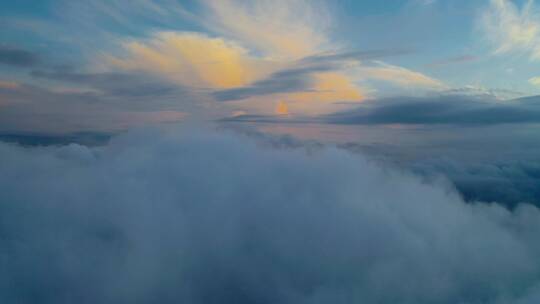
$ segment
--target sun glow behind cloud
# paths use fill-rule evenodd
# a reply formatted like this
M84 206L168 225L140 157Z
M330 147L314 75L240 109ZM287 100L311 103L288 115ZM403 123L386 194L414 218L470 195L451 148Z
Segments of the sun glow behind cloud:
M115 68L133 71L142 70L164 78L175 83L186 87L205 90L210 93L215 90L247 88L261 82L265 82L265 90L256 94L237 94L226 99L237 110L266 114L274 113L273 100L286 100L290 108L294 109L294 113L311 115L335 111L337 102L361 102L371 90L362 81L371 78L406 86L437 88L444 87L439 81L417 72L390 65L374 68L365 68L358 58L347 58L348 63L322 68L303 67L301 63L308 58L322 54L339 55L342 47L339 42L333 40L328 29L332 21L323 3L302 1L260 1L248 2L233 0L220 1L203 1L205 25L212 34L185 32L155 32L150 38L122 41L123 53L107 56L107 61ZM304 85L293 89L291 80L288 85L279 85L270 78L296 68L313 69L296 78ZM359 76L362 71L369 71Z
M124 84L114 92L106 92L84 81L38 76L55 74L57 66L67 66L79 75L99 72L127 74L164 82L156 86L152 84L138 99L151 98L143 107L127 101L116 108L122 111L179 111L209 118L222 118L237 110L251 114L274 115L277 100L284 100L294 115L316 115L344 110L343 105L393 95L419 95L448 90L459 91L472 85L496 90L517 92L521 96L537 94L536 67L530 63L540 58L540 24L538 1L491 0L478 3L447 4L443 1L412 0L402 5L380 5L373 1L261 0L184 1L168 0L104 0L82 1L51 0L44 5L50 14L40 11L20 18L6 5L7 15L2 17L2 32L9 41L0 45L0 63L7 68L0 84L4 95L13 94L7 91L21 85L20 95L38 96L25 91L31 86L81 102L90 98L120 100L124 96L113 96L116 91L126 92L130 85ZM453 28L445 17L464 18L447 9L454 7L469 13L470 20ZM490 44L491 54L484 49L484 40L474 36L469 42L465 38L474 31L471 26L478 23ZM344 56L375 50L394 54L380 57ZM325 56L339 58L340 62L313 62ZM27 103L29 108L51 107L35 100ZM172 85L178 94L174 97L167 91ZM441 17L441 24L431 20L429 16ZM422 27L407 23L416 18ZM460 37L458 42L444 37ZM501 64L491 64L488 59L496 60ZM403 24L403 29L395 28L394 24ZM438 36L436 45L429 39ZM398 54L404 48L411 52ZM512 73L511 79L500 80ZM38 45L47 45L47 52ZM134 85L139 89L143 81ZM436 30L443 24L444 31ZM418 39L426 33L428 38ZM373 13L384 12L384 16Z

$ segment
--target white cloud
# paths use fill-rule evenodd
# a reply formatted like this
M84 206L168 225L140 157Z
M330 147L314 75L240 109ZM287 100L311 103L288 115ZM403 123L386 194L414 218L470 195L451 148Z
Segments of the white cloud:
M532 60L540 60L540 14L535 4L534 0L529 0L520 9L514 2L506 0L491 0L489 8L482 14L482 27L488 38L495 48L495 53L499 54L513 52L521 52L529 55Z
M297 59L318 53L326 50L330 43L327 29L331 23L331 18L327 15L322 1L288 0L259 0L255 1L225 0L219 1L205 0L204 2L210 11L206 17L209 21L211 30L215 31L240 41L244 44L253 47L266 56L283 59Z
M405 87L411 87L435 89L443 89L448 87L444 83L427 75L398 66L392 65L382 62L377 62L378 66L364 67L360 68L360 77L385 81Z
M535 86L540 86L540 77L534 77L529 79L529 83Z
M411 175L382 168L362 158L332 148L313 151L267 149L237 136L188 129L185 125L182 130L141 130L121 135L105 147L91 148L76 145L30 149L0 143L0 185L0 233L0 301L4 303L72 303L77 299L90 303L359 303L539 303L540 211L531 205L521 205L511 212L495 204L466 204L455 191L446 186L426 183Z

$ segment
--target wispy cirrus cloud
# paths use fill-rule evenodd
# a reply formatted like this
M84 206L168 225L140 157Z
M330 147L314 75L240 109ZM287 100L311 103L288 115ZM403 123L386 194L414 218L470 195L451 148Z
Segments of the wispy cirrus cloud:
M322 1L312 1L298 0L286 1L282 0L274 1L267 0L251 1L240 1L234 0L214 1L204 0L203 2L208 9L208 15L209 25L211 29L223 35L236 39L254 48L265 56L284 59L297 59L315 54L329 48L336 48L335 44L330 42L328 34L328 29L332 21Z
M374 66L368 66L360 68L361 77L388 82L400 86L418 88L439 89L443 89L447 87L443 82L439 80L419 72L411 70L406 68L385 63L380 61L376 61Z
M513 52L517 52L525 54L533 60L540 60L540 13L534 0L529 0L520 8L515 2L506 0L491 0L489 6L481 17L481 27L494 48L495 54L503 54Z

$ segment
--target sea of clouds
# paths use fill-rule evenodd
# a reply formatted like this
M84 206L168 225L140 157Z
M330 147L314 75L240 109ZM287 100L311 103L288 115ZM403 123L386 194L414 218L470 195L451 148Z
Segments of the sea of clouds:
M439 181L427 181L410 173L381 166L360 155L329 147L312 148L263 145L246 136L204 128L173 127L132 131L114 138L105 146L91 148L79 145L27 147L0 142L0 303L185 303L202 304L225 303L492 303L540 303L540 210L531 205L521 204L511 211L497 204L466 203L452 185Z

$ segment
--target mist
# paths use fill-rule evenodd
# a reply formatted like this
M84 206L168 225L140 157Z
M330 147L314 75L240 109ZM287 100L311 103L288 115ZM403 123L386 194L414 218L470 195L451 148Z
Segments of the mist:
M415 303L537 303L540 299L540 211L531 204L520 204L510 210L497 203L466 202L452 184L442 179L430 179L377 163L362 155L329 146L313 148L297 145L264 145L249 137L221 129L172 127L136 129L114 137L104 146L89 147L76 144L57 146L26 147L0 142L0 270L0 303Z

